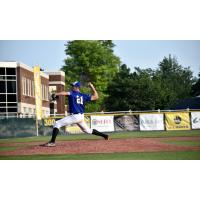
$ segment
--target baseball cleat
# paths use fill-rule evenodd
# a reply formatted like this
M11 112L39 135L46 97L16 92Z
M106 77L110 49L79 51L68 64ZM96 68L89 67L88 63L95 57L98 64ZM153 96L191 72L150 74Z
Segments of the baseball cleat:
M56 146L55 143L51 142L49 142L41 146L48 147L55 147Z

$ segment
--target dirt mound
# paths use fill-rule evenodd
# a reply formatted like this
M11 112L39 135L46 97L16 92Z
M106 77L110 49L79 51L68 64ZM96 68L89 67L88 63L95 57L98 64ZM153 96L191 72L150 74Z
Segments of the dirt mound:
M56 147L43 147L39 145L42 143L37 142L25 143L25 145L21 146L16 145L17 149L9 151L4 151L0 152L0 155L33 155L56 154L76 154L99 153L106 153L129 152L148 152L171 151L179 151L196 150L200 150L200 147L190 147L167 144L163 142L158 138L132 138L128 139L112 139L108 141L102 140L90 140L68 141L59 141L56 143Z

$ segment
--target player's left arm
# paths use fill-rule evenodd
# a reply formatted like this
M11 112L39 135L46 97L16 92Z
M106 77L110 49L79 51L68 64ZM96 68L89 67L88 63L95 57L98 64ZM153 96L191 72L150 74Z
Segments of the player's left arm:
M69 96L70 94L70 92L68 92L62 91L64 92L55 93L51 94L51 101L55 101L59 99L59 96Z
M64 92L55 93L56 96L69 96L70 94L70 92L68 92L62 91Z
M91 101L97 100L99 97L97 92L94 86L90 81L88 84L92 91Z

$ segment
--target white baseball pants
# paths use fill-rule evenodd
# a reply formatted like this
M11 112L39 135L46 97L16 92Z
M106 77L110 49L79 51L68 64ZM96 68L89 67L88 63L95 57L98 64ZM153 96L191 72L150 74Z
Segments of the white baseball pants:
M87 125L84 120L84 114L73 114L56 121L55 123L53 127L53 128L57 128L59 129L64 126L68 126L72 124L76 124L80 127L83 132L90 134L92 134L92 129L90 129Z

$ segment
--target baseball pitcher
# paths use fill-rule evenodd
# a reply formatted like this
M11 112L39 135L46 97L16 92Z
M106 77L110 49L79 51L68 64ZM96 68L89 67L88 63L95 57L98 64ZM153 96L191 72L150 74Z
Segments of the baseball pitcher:
M44 146L50 147L54 147L55 145L56 136L58 135L59 131L60 128L64 126L68 126L72 124L76 124L80 127L83 132L103 137L105 140L109 140L109 136L94 129L93 130L88 127L84 120L84 113L85 103L87 102L94 101L98 99L98 94L95 88L91 82L87 83L91 89L92 93L92 95L81 93L80 91L81 83L77 81L71 84L72 88L72 90L68 92L63 91L63 92L53 94L52 97L53 101L60 97L58 96L63 96L63 95L68 97L68 101L69 111L70 115L60 120L56 121L53 127L53 131L51 139L48 143L44 144Z

